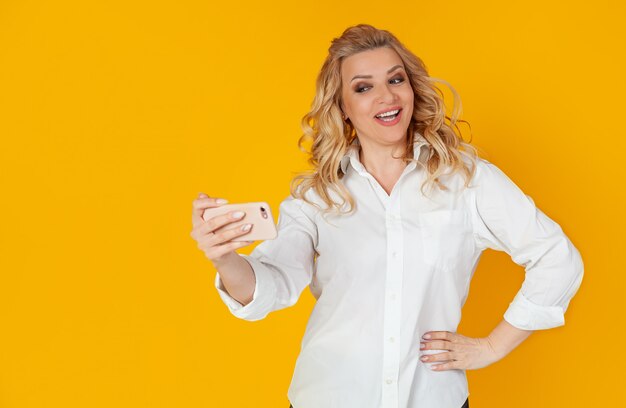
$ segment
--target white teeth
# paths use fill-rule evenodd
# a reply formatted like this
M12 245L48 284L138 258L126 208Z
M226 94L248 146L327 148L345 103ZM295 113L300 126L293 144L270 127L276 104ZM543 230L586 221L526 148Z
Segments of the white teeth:
M376 117L380 118L388 116L391 116L396 114L400 111L398 110L392 110L394 111L389 111L379 115L376 115Z

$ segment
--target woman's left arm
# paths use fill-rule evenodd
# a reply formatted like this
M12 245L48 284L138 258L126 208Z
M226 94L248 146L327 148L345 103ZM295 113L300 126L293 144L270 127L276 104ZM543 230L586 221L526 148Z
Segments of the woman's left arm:
M579 252L562 230L560 226L536 207L531 197L526 195L513 181L494 165L483 159L479 159L474 186L466 197L470 206L476 244L482 250L489 248L507 252L515 263L525 268L525 280L504 314L504 318L488 336L483 338L472 338L448 331L425 332L423 349L440 349L448 352L423 356L422 361L446 364L430 366L436 370L481 368L503 358L528 337L533 331L552 328L564 325L564 315L570 301L581 285L583 274L583 262Z
M534 332L530 330L518 329L503 319L486 338L472 338L457 333L445 331L433 331L425 333L424 340L421 344L421 350L435 349L440 350L450 350L447 352L421 356L422 361L434 364L429 367L436 371L452 369L479 369L494 363L507 355Z

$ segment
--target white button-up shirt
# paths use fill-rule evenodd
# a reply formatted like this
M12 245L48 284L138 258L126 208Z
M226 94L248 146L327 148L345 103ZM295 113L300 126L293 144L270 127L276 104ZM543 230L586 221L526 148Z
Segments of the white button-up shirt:
M415 161L425 162L427 150L424 138L417 134L413 161L406 167L389 195L359 161L359 144L357 138L342 160L343 182L355 199L358 210L352 215L323 215L316 207L290 195L280 205L277 239L261 242L249 255L242 255L252 266L256 279L253 301L244 306L228 295L217 273L215 283L219 294L234 316L247 320L261 320L269 313L295 304L307 284L317 301L308 321L287 397L295 408L460 408L469 395L465 370L432 371L431 364L419 361L420 354L436 354L443 350L419 350L421 336L428 331L456 331L473 274L483 250L489 248L507 252L515 263L525 267L525 280L504 314L504 319L515 327L527 330L546 329L563 325L565 310L582 282L583 264L579 252L557 224L536 207L532 199L524 193L496 166L481 158L470 188L462 189L464 177L460 174L440 178L451 191L434 190L430 195L422 195L420 187L427 174ZM307 197L325 207L319 196L309 189Z

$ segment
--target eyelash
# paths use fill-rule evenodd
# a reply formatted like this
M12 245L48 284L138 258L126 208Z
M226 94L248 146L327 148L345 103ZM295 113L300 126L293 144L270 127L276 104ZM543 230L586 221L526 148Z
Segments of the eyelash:
M369 87L366 86L364 87L358 86L357 87L355 90L356 93L361 93L365 92L362 90ZM401 81L395 84L397 84L401 83L405 81L403 77L398 77L393 79L392 78L392 82L394 80L399 80Z

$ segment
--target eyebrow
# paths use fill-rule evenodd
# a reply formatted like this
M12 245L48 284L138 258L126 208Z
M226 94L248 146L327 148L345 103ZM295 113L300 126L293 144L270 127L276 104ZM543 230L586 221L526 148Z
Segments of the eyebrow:
M358 75L354 76L350 82L351 82L358 78L372 78L372 76L370 75ZM391 68L387 71L387 75L388 74L399 68L403 68L402 65L395 65L395 66Z

